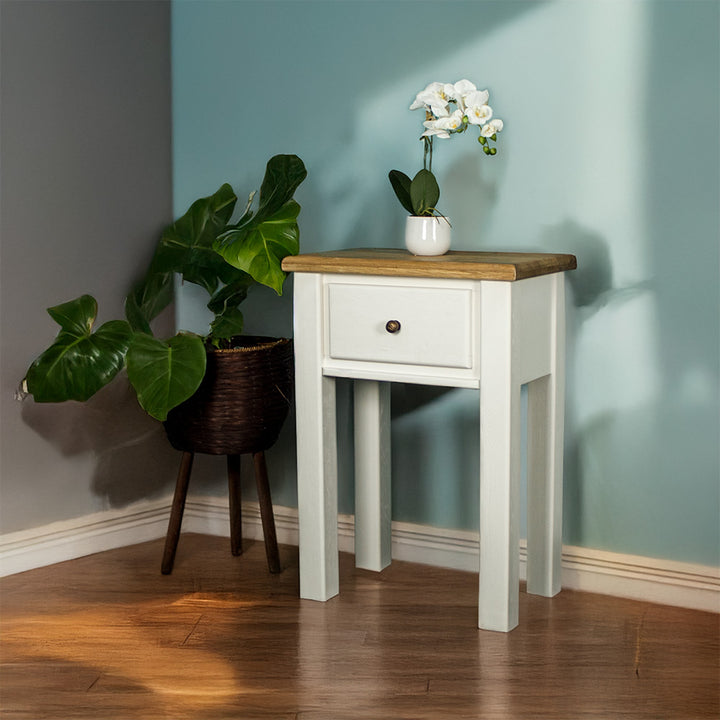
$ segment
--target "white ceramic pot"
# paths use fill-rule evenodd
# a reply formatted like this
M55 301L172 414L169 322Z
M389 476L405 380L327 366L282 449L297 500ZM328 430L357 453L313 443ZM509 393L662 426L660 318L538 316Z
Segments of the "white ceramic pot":
M435 256L444 254L449 250L451 242L451 225L447 218L435 216L408 216L406 222L405 241L406 247L412 254L422 256Z

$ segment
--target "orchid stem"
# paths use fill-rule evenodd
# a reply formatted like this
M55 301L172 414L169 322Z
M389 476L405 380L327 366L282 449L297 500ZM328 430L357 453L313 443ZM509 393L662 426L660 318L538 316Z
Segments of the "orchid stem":
M427 170L432 172L432 152L433 148L432 146L433 140L432 136L423 138L424 144L423 165L423 169Z

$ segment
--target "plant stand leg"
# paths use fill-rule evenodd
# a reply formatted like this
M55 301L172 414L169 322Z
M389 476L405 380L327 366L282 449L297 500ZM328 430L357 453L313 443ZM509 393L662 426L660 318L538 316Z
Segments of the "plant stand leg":
M239 454L227 455L227 463L229 499L231 550L233 556L238 556L242 554L242 520L241 497L241 480L240 465L241 457Z
M172 572L182 521L188 487L194 456L193 452L183 452L177 480L168 528L161 568L162 574L168 574Z
M281 570L270 490L264 451L253 454L258 497L260 507L264 538L268 566L270 573L279 573Z

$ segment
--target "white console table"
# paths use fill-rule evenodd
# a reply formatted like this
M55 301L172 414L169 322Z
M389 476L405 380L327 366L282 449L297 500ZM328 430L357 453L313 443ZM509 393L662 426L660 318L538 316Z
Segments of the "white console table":
M355 446L355 565L379 572L391 562L390 447L389 381L479 389L480 400L480 518L478 627L506 632L518 625L520 478L520 387L528 383L528 449L527 592L552 597L561 588L563 415L564 395L564 271L576 268L576 257L564 254L453 252L437 257L416 257L403 250L361 249L293 256L284 260L283 269L295 273L294 288L300 575L300 597L324 602L338 593L337 476L335 377L354 378Z

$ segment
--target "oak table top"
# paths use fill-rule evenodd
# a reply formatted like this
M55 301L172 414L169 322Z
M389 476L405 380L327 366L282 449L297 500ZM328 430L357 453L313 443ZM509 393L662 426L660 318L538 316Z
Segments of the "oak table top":
M452 251L440 256L414 256L406 250L385 248L360 248L287 256L282 263L283 270L291 272L357 274L366 275L444 278L484 280L513 281L575 269L577 265L576 256L569 254L545 253Z

